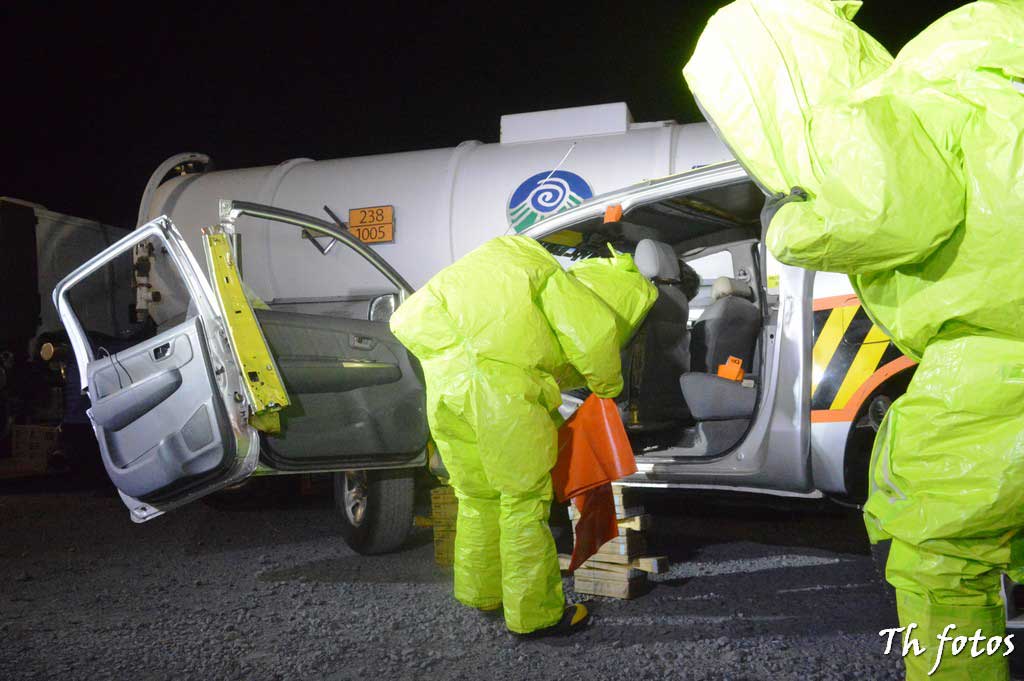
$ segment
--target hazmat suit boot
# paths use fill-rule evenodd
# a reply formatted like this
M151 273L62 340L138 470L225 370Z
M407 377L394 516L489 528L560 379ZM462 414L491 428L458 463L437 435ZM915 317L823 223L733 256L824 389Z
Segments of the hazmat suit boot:
M638 271L628 255L614 254L605 265L589 265L586 285L565 271L539 243L523 236L494 238L443 270L400 306L391 319L392 333L421 361L426 387L426 407L431 433L459 501L454 562L454 594L461 603L484 611L501 605L509 631L524 634L558 625L566 614L555 544L547 523L553 492L550 473L557 456L556 418L562 390L585 386L601 397L615 397L623 388L619 355L623 341L639 326L658 293Z
M525 634L515 634L519 639L527 639L569 636L585 630L591 619L590 607L588 603L577 603L565 607L562 618L553 625Z

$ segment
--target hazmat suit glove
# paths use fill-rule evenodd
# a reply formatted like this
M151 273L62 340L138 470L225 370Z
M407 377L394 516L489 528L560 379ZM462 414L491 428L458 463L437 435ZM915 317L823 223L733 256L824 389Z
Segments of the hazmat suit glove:
M805 201L809 198L807 193L802 187L792 187L788 194L783 192L778 192L767 197L761 211L760 217L762 229L766 230L777 212L785 205L794 201Z

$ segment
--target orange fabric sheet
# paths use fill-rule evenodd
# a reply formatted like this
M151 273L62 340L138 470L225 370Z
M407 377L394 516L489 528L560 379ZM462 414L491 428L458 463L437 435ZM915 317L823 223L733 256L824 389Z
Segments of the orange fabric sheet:
M558 458L552 473L555 496L561 502L571 499L579 512L580 517L576 525L574 549L569 571L573 571L586 560L597 552L603 544L617 536L618 532L611 482L635 473L637 469L633 452L614 401L591 395L560 429Z

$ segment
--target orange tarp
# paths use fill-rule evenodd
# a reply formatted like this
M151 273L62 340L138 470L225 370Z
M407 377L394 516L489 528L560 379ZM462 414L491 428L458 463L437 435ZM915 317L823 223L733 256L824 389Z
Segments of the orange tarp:
M560 429L558 458L552 473L555 496L561 502L571 499L579 512L580 517L576 525L574 549L569 570L574 570L597 551L606 542L616 537L618 532L611 482L635 473L637 469L633 452L614 401L591 395Z

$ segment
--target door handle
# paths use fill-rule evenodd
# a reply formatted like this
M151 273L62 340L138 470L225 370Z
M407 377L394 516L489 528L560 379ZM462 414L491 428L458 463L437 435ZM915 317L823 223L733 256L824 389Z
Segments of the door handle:
M361 350L372 350L377 344L377 340L371 337L355 335L350 336L349 344L351 348Z

